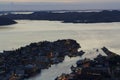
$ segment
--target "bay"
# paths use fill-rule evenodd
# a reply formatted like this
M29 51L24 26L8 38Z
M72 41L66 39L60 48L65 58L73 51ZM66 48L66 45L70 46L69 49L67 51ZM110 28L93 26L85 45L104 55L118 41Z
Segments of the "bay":
M51 41L55 41L59 39L73 39L77 41L81 46L82 47L81 49L85 51L92 51L94 52L87 52L89 53L83 56L84 57L93 57L94 54L97 54L93 51L93 50L97 48L101 48L104 46L105 46L112 51L119 54L120 50L120 23L103 23L85 24L80 24L66 23L62 23L58 21L49 21L25 20L15 20L19 23L18 24L6 26L0 26L0 49L1 53L3 50L13 50L19 48L19 47L27 45L33 42L45 41L46 40ZM76 61L82 58L79 57L75 58L70 58L66 56L65 60L64 62L57 65L52 65L51 68L43 70L42 73L28 80L53 80L58 76L63 73L68 73L72 72L70 70L71 65L75 65ZM102 51L101 52L102 54Z

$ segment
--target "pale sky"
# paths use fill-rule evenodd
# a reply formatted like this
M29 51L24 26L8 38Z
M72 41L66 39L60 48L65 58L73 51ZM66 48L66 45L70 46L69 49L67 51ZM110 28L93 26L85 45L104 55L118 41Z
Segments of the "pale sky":
M120 0L0 0L0 11L3 10L1 11L6 10L70 10L68 9L72 10L91 9L120 9ZM32 3L33 2L35 3Z
M5 2L120 2L119 0L0 0L0 1Z

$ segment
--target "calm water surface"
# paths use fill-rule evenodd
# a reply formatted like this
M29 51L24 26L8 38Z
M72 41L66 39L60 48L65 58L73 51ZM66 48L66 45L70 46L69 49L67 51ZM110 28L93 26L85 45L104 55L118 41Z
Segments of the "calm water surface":
M96 48L100 48L104 46L108 47L109 48L115 52L120 52L120 23L106 23L88 24L78 24L66 23L62 23L55 21L36 21L24 20L20 20L19 19L18 24L7 26L1 26L0 29L0 51L7 50L15 49L30 43L33 42L37 42L45 40L52 41L60 39L65 39L69 38L77 40L77 42L79 42L82 47L82 49L89 49Z
M83 50L92 50L95 48L100 48L104 46L108 47L111 50L119 54L120 50L120 23L106 23L88 24L79 24L65 23L61 23L57 21L41 21L21 20L17 20L18 24L6 26L1 26L0 29L0 49L1 53L3 50L11 50L19 48L19 47L24 46L32 42L37 42L45 40L52 41L54 41L60 39L68 39L68 38L77 40L78 44L79 42ZM53 65L50 69L47 70L43 70L41 74L29 80L52 80L63 72L69 73L70 71L69 67L72 65L74 65L77 60L80 59L79 57L70 59L67 56L64 62L57 65ZM91 55L90 53L89 56Z

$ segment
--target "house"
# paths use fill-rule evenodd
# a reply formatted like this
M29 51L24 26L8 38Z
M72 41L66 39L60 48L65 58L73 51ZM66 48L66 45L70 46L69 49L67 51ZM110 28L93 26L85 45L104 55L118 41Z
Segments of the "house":
M6 71L4 60L4 57L0 55L0 75L4 74Z
M89 59L86 59L82 60L77 61L77 63L76 63L78 67L89 67L91 62L91 60Z

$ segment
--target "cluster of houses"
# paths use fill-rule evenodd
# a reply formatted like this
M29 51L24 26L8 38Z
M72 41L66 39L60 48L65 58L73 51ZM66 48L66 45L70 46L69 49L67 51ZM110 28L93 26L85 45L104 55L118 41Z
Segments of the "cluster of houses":
M31 44L12 51L2 51L4 52L0 54L0 79L5 80L23 80L24 78L28 78L33 76L41 72L42 69L46 69L50 67L53 64L57 64L64 61L65 56L69 56L71 57L76 56L80 56L84 54L84 52L83 51L79 51L77 50L81 47L80 46L75 40L68 39L64 39L66 40L59 40L54 42L50 42L46 41L35 43L31 43Z
M36 43L31 43L31 44L24 47L22 47L18 49L10 51L3 51L3 53L0 53L0 79L5 80L23 80L23 79L31 77L41 72L42 69L47 69L52 66L51 65L60 63L64 61L65 56L73 57L77 56L81 56L85 53L82 50L80 51L77 50L81 47L80 46L75 40L68 39L64 39L66 40L60 40L52 42L45 41ZM73 71L69 74L63 74L55 79L58 80L120 80L120 56L110 51L105 47L101 48L106 55L107 56L99 55L95 58L91 60L86 58L82 60L77 61L76 66L71 66L71 71ZM97 51L98 53L98 50Z
M69 74L63 74L55 79L56 80L120 80L120 75L119 77L120 73L120 55L118 55L108 50L107 48L103 47L102 49L105 53L108 56L99 55L95 58L93 60L85 58L85 59L77 61L76 66L77 67L71 66L71 71L73 71Z

